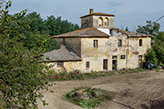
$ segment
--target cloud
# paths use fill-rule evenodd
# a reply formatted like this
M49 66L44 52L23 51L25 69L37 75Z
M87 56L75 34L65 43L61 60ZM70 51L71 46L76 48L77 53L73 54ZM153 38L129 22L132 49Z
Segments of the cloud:
M113 7L115 7L121 5L121 3L120 2L116 2L112 1L107 3Z

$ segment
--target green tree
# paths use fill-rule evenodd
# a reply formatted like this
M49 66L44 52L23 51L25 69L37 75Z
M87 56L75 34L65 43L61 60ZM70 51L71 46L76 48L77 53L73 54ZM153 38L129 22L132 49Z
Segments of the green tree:
M145 55L144 54L146 61L147 62L151 62L155 64L156 66L158 62L159 63L163 63L164 61L164 48L159 46L155 44L151 47L153 48L148 49Z
M60 34L61 26L61 17L59 17L56 19L52 14L49 18L48 16L46 21L45 19L45 24L48 31L49 31L49 35L51 36Z
M125 29L125 31L129 31L127 26Z
M42 51L43 52L41 53L46 52L56 49L59 49L60 47L60 45L52 38L47 34L32 33L30 33L28 39L26 39L26 42L25 45L26 43L25 47L27 47L30 51L31 49L35 50L39 50L38 49Z
M156 45L152 45L154 46L152 47L156 54L156 58L158 59L158 63L160 63L164 62L164 48L155 44Z
M44 26L44 22L39 13L35 12L33 12L28 14L24 17L27 18L28 22L28 23L30 26L31 31L40 31L41 32L46 29L45 24Z
M154 40L154 44L164 48L164 32L158 32L158 33Z
M17 42L19 41L21 37L25 37L21 34L20 34L18 30L23 26L26 24L22 21L20 21L18 27L13 30L9 25L8 27L8 23L12 22L12 21L20 19L26 14L27 10L24 10L14 16L12 16L8 15L8 9L11 5L11 1L6 2L6 7L5 5L4 10L2 6L4 2L0 1L0 8L1 6L0 13L0 64L0 92L2 93L1 97L5 103L6 107L11 109L13 105L18 105L22 108L27 108L34 107L38 104L37 103L36 101L38 97L42 99L42 94L38 91L41 89L47 89L48 91L48 86L52 85L48 83L48 79L46 77L46 70L48 70L47 66L46 66L42 63L38 63L38 61L40 60L39 56L40 54L41 53L35 50L29 50L24 48L22 42ZM12 32L12 34L14 33L15 35L12 39L10 36ZM45 101L42 102L45 104Z
M156 66L158 61L157 56L153 48L150 48L150 50L149 48L144 56L146 60L146 62L151 62L156 64Z
M61 16L56 18L52 15L46 18L48 19L44 21L46 23L44 23L46 27L46 28L49 32L49 34L50 36L57 35L68 32L73 31L79 29L79 27L76 23L75 25L70 22L66 21L68 20L63 20L62 21Z
M135 30L139 33L150 34L155 35L159 32L160 26L160 24L155 22L147 21L146 20L147 25L145 26L138 26L137 30Z

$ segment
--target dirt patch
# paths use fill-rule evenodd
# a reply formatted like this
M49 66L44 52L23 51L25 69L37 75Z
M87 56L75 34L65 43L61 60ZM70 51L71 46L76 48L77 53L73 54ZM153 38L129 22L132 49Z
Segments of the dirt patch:
M110 100L103 103L103 104L96 108L97 109L163 109L164 105L164 74L163 70L162 72L148 71L150 72L144 72L137 74L138 73L132 74L126 74L115 76L99 77L101 78L83 80L69 81L60 81L54 82L57 84L52 87L50 87L50 90L52 90L56 93L45 92L47 91L42 91L43 95L44 93L44 99L50 104L47 106L42 106L42 102L38 101L38 108L41 109L82 109L82 108L69 102L65 100L62 100L61 96L71 91L75 87L79 87L84 86L99 88L107 90L116 92L118 93L115 99L111 101Z

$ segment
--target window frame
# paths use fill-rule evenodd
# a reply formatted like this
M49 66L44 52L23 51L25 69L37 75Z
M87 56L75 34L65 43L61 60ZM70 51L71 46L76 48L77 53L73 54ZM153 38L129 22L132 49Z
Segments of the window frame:
M98 22L98 26L103 26L103 23L104 21L102 17L99 17Z
M112 60L117 60L117 55L113 55L112 58Z
M144 45L141 43L143 43L142 39L139 39L139 46L140 46Z
M98 40L93 40L93 46L94 48L98 48Z
M90 62L88 61L86 61L86 68L88 69L90 66Z
M64 65L63 61L59 61L58 63L57 61L57 67L60 67Z
M125 55L121 55L121 59L125 59Z
M108 59L103 59L103 70L108 70Z
M122 39L118 39L118 47L122 47Z
M110 34L112 35L112 31L113 32L111 28L110 30Z
M143 56L142 55L138 55L138 59L142 59Z

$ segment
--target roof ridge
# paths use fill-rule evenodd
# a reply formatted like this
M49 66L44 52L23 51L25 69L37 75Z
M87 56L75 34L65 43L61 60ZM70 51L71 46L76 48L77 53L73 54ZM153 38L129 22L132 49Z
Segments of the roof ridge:
M127 35L127 36L131 37L132 36L138 36L136 35L141 36L148 36L152 37L153 35L141 33L132 32L123 30L121 30L118 28L113 27L114 30L115 28L115 30Z
M97 15L108 16L114 16L112 17L116 16L114 14L110 14L98 12L93 12L95 13L85 15L80 17L81 18L93 15Z
M89 37L91 36L94 37L108 37L109 35L105 33L100 31L95 27L87 27L89 28L85 28L81 29L66 33L54 36L52 36L52 38L67 37L82 37L86 35Z
M90 28L94 28L92 27L87 27L89 28L84 28L72 31L64 33L57 35L51 36L52 38L56 36L62 35L70 33L77 31L79 31L84 30Z

